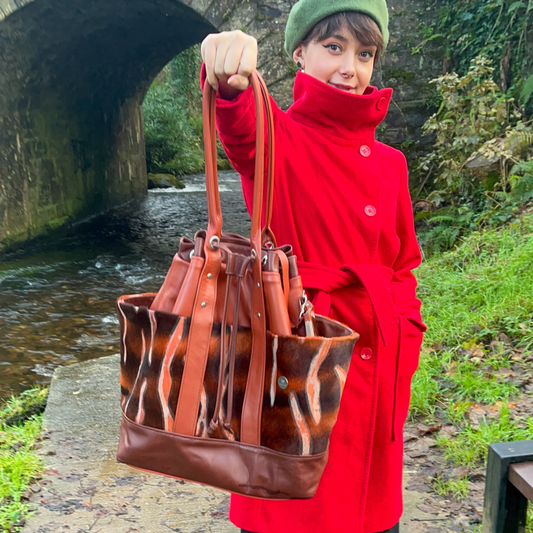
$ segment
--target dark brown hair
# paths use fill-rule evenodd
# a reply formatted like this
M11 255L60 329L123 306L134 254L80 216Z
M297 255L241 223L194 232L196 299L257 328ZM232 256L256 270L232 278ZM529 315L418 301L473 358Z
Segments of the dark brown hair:
M307 46L311 41L316 42L320 42L326 39L342 28L347 28L354 38L361 42L365 46L376 46L377 50L374 60L374 64L378 61L383 52L385 46L383 37L378 25L370 16L360 12L338 12L323 19L314 26L302 40L300 44Z

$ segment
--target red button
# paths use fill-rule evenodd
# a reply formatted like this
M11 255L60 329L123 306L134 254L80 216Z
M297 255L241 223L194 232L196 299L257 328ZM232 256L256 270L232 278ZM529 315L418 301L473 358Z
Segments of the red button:
M382 97L377 103L376 106L378 110L382 110L386 105L386 98Z
M369 348L364 348L360 350L360 355L363 360L367 360L371 359L372 355L372 350Z
M377 213L377 211L375 207L371 205L369 205L365 207L364 211L366 215L370 217L374 217Z
M366 145L362 145L360 148L360 152L363 157L369 157L371 154L371 149Z

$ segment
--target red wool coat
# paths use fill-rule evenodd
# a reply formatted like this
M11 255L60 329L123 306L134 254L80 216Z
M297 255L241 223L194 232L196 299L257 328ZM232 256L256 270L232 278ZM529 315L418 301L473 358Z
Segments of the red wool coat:
M240 528L259 533L373 533L389 529L398 522L402 513L402 430L408 412L411 378L418 364L420 347L425 329L420 313L420 302L416 297L416 282L412 270L420 264L421 257L414 230L406 161L402 153L375 140L375 129L386 115L393 90L368 87L364 95L350 95L300 72L294 85L294 104L285 113L272 100L276 131L276 178L272 228L279 244L292 244L307 292L312 297L317 313L328 315L354 328L361 336L355 348L336 425L330 438L329 461L314 499L276 502L231 495L230 520ZM217 98L217 128L228 157L241 176L245 200L249 209L252 203L255 142L255 113L252 90L248 89L231 102Z

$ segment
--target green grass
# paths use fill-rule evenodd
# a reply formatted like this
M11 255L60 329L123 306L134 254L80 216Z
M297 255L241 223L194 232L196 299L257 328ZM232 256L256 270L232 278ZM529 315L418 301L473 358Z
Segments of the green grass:
M419 281L419 294L424 303L424 319L429 328L426 337L426 346L437 344L459 346L472 340L483 341L503 332L511 338L519 340L526 347L533 345L533 324L531 317L533 310L533 290L531 290L533 246L533 215L526 215L505 228L470 235L454 250L433 258L421 266L417 273Z
M501 230L469 235L458 248L434 258L423 264L417 272L419 283L419 295L423 302L423 317L428 326L419 368L414 377L411 408L412 416L433 416L437 407L450 411L450 418L456 422L466 402L493 404L498 401L505 401L519 392L517 386L494 375L495 371L513 364L517 349L521 348L526 357L533 345L533 292L531 284L533 277L533 215L528 215ZM499 344L493 341L502 333L508 341Z
M13 397L0 407L0 532L6 533L20 530L23 520L29 513L29 506L24 501L23 495L33 481L37 480L43 469L43 463L36 454L34 449L41 432L42 414L36 414L43 411L48 391L43 389L33 389L23 393L17 397Z
M444 457L448 460L459 466L475 467L484 461L487 455L488 446L493 443L526 440L533 439L533 418L526 416L525 418L513 419L510 414L507 404L502 404L498 419L491 421L482 421L477 428L468 423L464 425L461 431L453 438L437 435L437 443L444 453Z
M423 317L428 326L418 370L413 380L410 416L434 421L436 417L459 426L459 433L453 438L438 437L438 444L443 450L446 458L455 464L469 466L477 465L485 459L488 444L503 441L533 439L533 422L531 418L512 418L505 403L520 394L519 386L514 379L503 379L497 372L501 369L521 365L515 374L531 372L533 365L524 361L532 353L533 345L533 215L529 214L503 228L470 235L454 250L432 258L423 264L417 272L419 283L419 295L423 302ZM492 406L504 402L497 420L482 420L478 427L473 427L466 415L475 404Z
M4 425L6 426L19 425L32 416L40 414L44 411L46 404L49 392L47 388L36 388L24 391L20 395L11 397L4 405L0 407L0 426Z
M453 438L443 432L436 434L437 444L450 464L468 468L480 467L486 459L488 446L493 443L533 439L533 417L515 415L507 403L521 394L516 378L504 379L499 371L504 368L513 369L515 376L532 375L533 364L524 361L533 351L533 215L529 214L503 228L469 235L455 250L433 257L424 263L417 272L419 295L423 302L423 317L428 326L418 370L414 377L410 412L411 416L432 423L439 421L453 423L458 431ZM460 500L468 496L468 477L446 479L441 475L432 480L432 489L439 494ZM476 425L467 415L475 407L491 406L489 419L482 418ZM533 533L533 506L529 506L526 533ZM481 525L472 525L470 531L481 531Z
M459 500L466 498L468 494L468 476L464 476L456 479L450 478L452 479L445 480L440 476L436 476L433 480L433 489L439 494L446 496L452 496Z

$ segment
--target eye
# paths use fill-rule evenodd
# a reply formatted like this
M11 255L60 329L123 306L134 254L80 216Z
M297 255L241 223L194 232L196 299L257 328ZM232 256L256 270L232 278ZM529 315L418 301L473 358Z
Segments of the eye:
M329 44L324 46L324 47L329 49L333 51L334 52L340 52L341 50L341 49L340 45L332 43Z
M375 55L370 51L363 51L361 54L364 58L369 59L370 59Z

